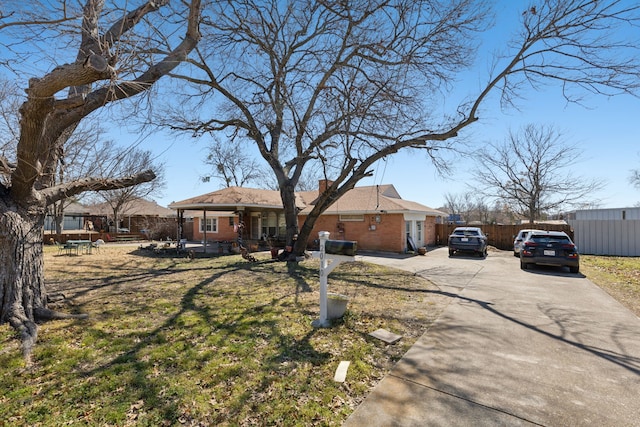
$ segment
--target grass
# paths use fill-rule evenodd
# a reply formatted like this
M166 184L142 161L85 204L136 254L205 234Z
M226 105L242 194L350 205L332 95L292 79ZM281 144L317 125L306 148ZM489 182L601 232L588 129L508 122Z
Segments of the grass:
M41 325L32 368L24 369L17 339L8 325L0 325L0 425L58 426L63 425L141 426L184 425L340 425L385 374L439 315L449 301L431 282L411 274L359 262L339 265L329 276L329 290L350 297L348 313L330 328L313 328L310 323L319 317L318 261L304 260L293 275L288 274L285 263L270 262L267 254L259 255L259 263L248 263L239 256L187 259L159 256L130 247L110 245L99 254L69 257L58 255L54 248L45 248L45 275L50 293L64 293L65 299L52 307L61 311L89 313L89 319L50 322ZM404 336L398 343L389 346L367 335L380 327ZM342 359L351 361L346 383L333 382L334 371Z
M340 425L378 382L439 315L449 302L430 281L411 274L360 262L339 265L329 276L330 291L346 295L351 299L345 317L330 328L313 329L311 322L319 317L318 264L313 259L302 262L293 276L288 274L285 263L270 262L268 254L259 255L259 263L248 263L239 256L187 259L158 256L126 246L110 245L99 254L72 257L58 256L54 248L47 247L45 257L46 282L51 293L62 292L66 298L52 307L66 312L89 313L90 319L49 322L41 325L32 368L25 370L15 333L6 325L0 325L0 425L58 426L65 425L135 426L211 425L232 426L268 425L299 426ZM635 313L640 315L640 258L582 256L581 271ZM379 327L404 336L398 343L389 346L367 336ZM332 381L335 370L342 359L352 361L344 384Z
M581 272L585 275L623 305L640 317L640 258L634 257L592 256L583 255L581 258Z

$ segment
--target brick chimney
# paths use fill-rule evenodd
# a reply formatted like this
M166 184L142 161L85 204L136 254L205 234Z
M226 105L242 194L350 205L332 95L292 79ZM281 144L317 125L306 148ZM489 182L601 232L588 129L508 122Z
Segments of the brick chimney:
M318 189L320 194L324 193L327 189L327 188L333 184L333 181L325 179L321 180L319 180Z

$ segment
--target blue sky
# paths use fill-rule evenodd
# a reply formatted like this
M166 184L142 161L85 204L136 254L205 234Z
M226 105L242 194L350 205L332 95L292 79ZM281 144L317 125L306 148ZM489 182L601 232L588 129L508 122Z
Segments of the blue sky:
M566 104L556 89L551 88L543 92L529 94L528 100L521 102L521 111L510 110L503 113L499 108L488 108L485 117L465 130L465 135L477 147L488 142L500 142L504 140L510 128L515 129L529 123L553 125L562 132L567 143L577 144L583 152L570 171L575 177L594 178L605 180L604 188L593 197L600 200L600 207L630 207L640 202L640 190L633 187L629 181L632 169L640 169L640 99L629 96L621 96L612 98L592 97L587 100L589 108L573 104ZM446 193L462 194L468 191L466 184L470 177L465 171L473 165L469 159L459 158L454 163L454 173L447 177L440 177L431 162L413 152L401 152L392 158L375 166L374 177L361 181L360 185L393 184L403 199L410 200L435 208L444 206ZM155 200L162 205L219 189L219 183L201 183L199 177L208 171L200 159L204 158L206 139L196 140L186 137L171 144L154 138L154 151L167 150L160 157L166 164L167 188Z
M585 98L584 105L567 104L558 86L550 86L538 91L528 91L518 103L520 110L501 111L496 99L491 99L484 105L480 121L467 128L462 135L477 148L489 142L500 142L505 139L510 129L517 130L528 123L552 125L562 133L567 144L577 144L583 153L568 171L576 177L604 180L604 189L592 195L599 207L629 207L640 203L640 190L630 185L629 178L633 169L640 169L640 118L640 99L629 96L618 96L610 98L593 96ZM439 176L433 164L418 152L401 152L385 162L375 165L375 176L361 181L359 185L393 184L403 198L435 208L445 205L445 194L463 194L469 190L466 184L471 178L466 171L474 166L468 158L458 158L453 163L453 173L446 177ZM187 137L178 141L171 137L172 143L153 141L156 153L161 145L167 150L160 158L167 163L166 176L168 185L162 196L155 197L161 205L219 189L219 182L201 183L199 177L207 171L200 159L204 158L206 138L199 142ZM497 2L498 26L484 37L482 51L502 46L509 33L518 25L518 20L509 18L520 14L521 2ZM488 68L487 57L481 56L468 81L460 81L455 93L477 93L478 82L487 78L482 72ZM453 96L451 103L461 101ZM639 34L632 34L635 39Z
M480 121L467 128L462 135L477 148L489 142L502 142L510 129L515 130L528 123L552 125L563 132L567 143L578 144L584 152L571 169L575 176L605 180L604 189L593 195L601 207L629 207L640 203L640 190L630 185L629 178L633 169L640 169L640 118L640 99L629 96L608 98L592 96L585 99L585 106L567 104L561 95L560 87L544 87L540 92L531 91L519 102L520 110L502 111L495 99L489 99L484 106ZM453 173L447 177L439 177L433 164L422 155L414 152L401 152L385 162L375 165L375 176L361 181L359 185L393 184L403 198L435 208L444 206L446 194L462 194L468 191L466 184L471 177L465 172L474 166L469 159L457 158L453 164ZM167 186L163 193L151 195L160 204L166 207L169 203L219 189L219 182L202 183L200 177L208 172L203 162L209 138L194 139L186 135L182 137L157 132L140 143L140 148L152 150L166 166L165 175ZM517 18L524 2L512 1L496 1L499 26L484 36L482 51L502 46L506 37L518 24ZM487 78L484 72L488 67L487 57L481 56L469 77L456 87L456 93L477 93L478 82ZM133 143L138 137L137 133L118 122L108 136L124 144ZM449 99L452 105L461 100L454 96ZM628 34L634 39L638 39L638 28L634 34Z

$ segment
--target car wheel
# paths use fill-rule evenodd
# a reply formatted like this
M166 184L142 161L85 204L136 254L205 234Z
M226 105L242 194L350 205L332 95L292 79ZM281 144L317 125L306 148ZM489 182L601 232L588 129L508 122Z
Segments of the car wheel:
M579 273L579 266L570 266L569 268L570 272L575 274Z
M513 253L514 257L519 257L519 252L518 254L515 250Z
M526 263L522 262L521 261L520 266L522 270L526 270L528 267L528 265Z
M453 256L454 255L454 251L453 249L449 249L449 256Z

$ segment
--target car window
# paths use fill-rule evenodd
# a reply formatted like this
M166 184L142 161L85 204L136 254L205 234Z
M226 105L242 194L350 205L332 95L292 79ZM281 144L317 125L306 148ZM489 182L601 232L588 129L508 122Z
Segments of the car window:
M466 236L478 236L481 234L477 231L479 230L454 230L453 234L457 235Z
M534 235L529 239L537 243L541 244L552 243L560 243L565 244L570 243L570 239L566 236L556 236L538 235Z

